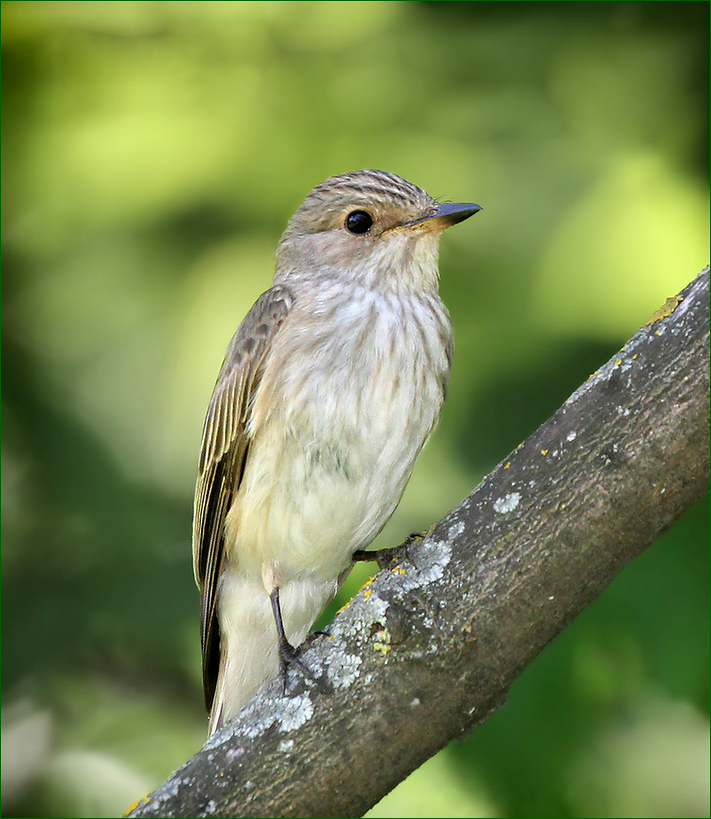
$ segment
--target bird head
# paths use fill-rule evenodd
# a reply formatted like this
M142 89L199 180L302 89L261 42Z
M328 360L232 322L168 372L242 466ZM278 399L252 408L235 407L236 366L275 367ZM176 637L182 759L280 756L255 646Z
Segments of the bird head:
M277 274L274 280L285 284L303 276L312 281L342 279L368 287L389 290L437 288L439 237L446 228L471 216L482 208L475 204L438 203L422 189L394 174L376 170L366 170L334 176L319 184L308 194L291 219L277 249Z

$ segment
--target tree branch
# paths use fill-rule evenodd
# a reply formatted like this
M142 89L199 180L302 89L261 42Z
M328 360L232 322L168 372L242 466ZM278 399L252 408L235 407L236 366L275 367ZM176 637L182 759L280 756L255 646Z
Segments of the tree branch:
M240 715L129 815L133 816L304 817L358 817L453 738L470 732L502 704L515 677L621 570L706 491L709 475L709 267L683 291L678 305L672 299L612 359L586 381L558 411L402 558L366 585L332 623L329 637L317 638L301 657L321 682L297 679L286 697L278 681L269 684Z

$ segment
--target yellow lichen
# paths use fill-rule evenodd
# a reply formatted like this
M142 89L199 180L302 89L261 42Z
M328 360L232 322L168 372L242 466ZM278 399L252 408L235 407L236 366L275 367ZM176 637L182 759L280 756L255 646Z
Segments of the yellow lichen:
M681 296L677 295L666 299L665 305L663 305L657 310L655 312L645 324L646 327L669 316L674 312L682 300Z
M390 632L386 629L382 629L374 634L375 640L373 644L375 650L384 655L385 655L392 649Z
M127 816L131 813L137 808L142 805L148 804L149 800L149 796L148 794L133 802L126 810L121 816Z

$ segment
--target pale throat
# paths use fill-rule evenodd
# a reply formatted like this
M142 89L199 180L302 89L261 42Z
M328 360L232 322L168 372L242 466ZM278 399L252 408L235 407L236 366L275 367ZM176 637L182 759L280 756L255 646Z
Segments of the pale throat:
M377 292L406 296L414 296L437 293L439 280L438 262L439 256L439 235L431 233L413 235L408 232L394 231L381 237L355 259L342 260L337 270L333 270L335 277L342 279L347 278L350 282Z

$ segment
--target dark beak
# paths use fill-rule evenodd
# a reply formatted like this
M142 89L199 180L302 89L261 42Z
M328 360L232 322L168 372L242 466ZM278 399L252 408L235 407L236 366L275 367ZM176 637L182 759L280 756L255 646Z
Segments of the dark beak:
M437 206L433 212L426 216L408 223L408 227L425 222L432 222L432 229L439 228L443 230L448 227L469 218L482 209L479 205L470 203L445 203Z

